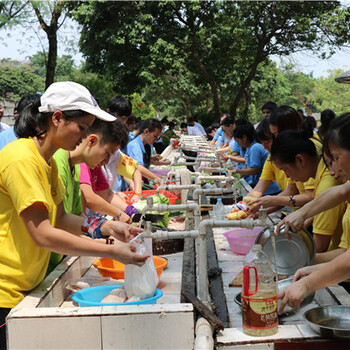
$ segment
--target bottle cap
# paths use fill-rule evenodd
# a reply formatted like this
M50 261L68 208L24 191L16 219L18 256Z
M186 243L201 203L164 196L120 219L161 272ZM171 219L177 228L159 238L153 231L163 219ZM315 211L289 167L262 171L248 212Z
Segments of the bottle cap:
M218 198L217 201L218 202L222 202L222 198Z

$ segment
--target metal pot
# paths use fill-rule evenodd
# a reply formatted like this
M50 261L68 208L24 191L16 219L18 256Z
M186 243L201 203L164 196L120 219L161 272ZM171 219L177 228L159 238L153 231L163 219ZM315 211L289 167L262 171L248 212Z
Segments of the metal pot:
M317 307L309 310L304 313L304 317L308 323L311 328L322 336L326 338L336 338L350 340L350 306L336 305L338 306L329 306Z

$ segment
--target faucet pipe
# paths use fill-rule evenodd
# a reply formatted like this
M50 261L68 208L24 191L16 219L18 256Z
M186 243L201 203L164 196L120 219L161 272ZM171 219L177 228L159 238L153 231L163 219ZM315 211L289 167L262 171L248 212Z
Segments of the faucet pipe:
M200 189L195 189L193 193L193 201L197 203L198 203L199 199L200 198L202 194L208 195L212 195L233 193L234 191L235 190L231 187L227 187L229 188L218 188L206 189L198 188Z
M141 217L143 217L146 212L153 211L161 212L174 211L187 211L192 213L194 217L194 226L196 229L199 225L200 221L200 207L198 204L194 203L185 204L173 205L167 205L163 204L153 205L153 198L151 197L146 197L147 205L143 208L141 213L142 213Z
M182 185L178 185L170 184L168 185L160 185L157 189L156 191L157 193L158 194L160 190L174 191L177 190L196 189L201 187L200 186L195 184Z
M230 181L234 182L236 178L224 175L216 175L214 176L198 176L196 180L196 183L199 184L203 181L209 180L220 181Z

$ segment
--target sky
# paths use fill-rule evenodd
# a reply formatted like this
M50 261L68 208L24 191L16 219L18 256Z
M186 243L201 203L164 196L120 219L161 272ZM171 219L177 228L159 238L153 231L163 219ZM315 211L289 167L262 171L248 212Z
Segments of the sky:
M34 27L30 30L24 30L17 27L14 30L0 29L0 59L9 58L20 61L25 60L30 56L42 49L42 43L46 43L44 34L41 29ZM282 60L284 62L292 61L295 65L297 70L306 73L313 72L313 76L317 78L328 76L328 70L340 69L344 71L350 71L350 48L343 48L327 60L318 59L316 54L309 52L305 52L294 54ZM82 55L79 51L78 45L79 35L79 27L68 20L60 31L59 44L59 56L70 53L73 57L78 67L83 59ZM271 57L280 65L281 61L278 57Z

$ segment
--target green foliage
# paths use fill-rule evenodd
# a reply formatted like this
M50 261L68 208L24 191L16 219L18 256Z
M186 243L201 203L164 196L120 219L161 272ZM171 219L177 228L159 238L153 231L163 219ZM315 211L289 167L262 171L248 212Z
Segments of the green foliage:
M319 113L325 109L333 109L337 115L350 111L350 88L349 84L341 84L336 82L335 78L342 74L341 70L329 70L329 77L318 79L315 83L314 104Z
M37 53L29 57L29 66L32 68L32 72L45 78L46 74L46 70L47 58L48 52L37 52ZM55 72L56 79L60 80L60 77L68 75L72 73L74 66L74 61L71 55L64 55L61 57L57 57L57 61L56 65Z
M134 93L128 96L127 96L130 100L132 104L132 113L136 115L136 117L139 117L143 119L154 118L157 116L157 112L151 104L147 104L138 93Z
M0 95L3 97L10 97L14 99L19 99L22 94L27 93L34 93L38 91L44 91L44 82L42 78L30 72L23 67L12 67L0 66Z
M206 114L214 110L216 116L228 106L232 113L245 116L258 111L250 106L255 97L250 95L260 85L265 92L271 84L265 85L259 77L254 80L255 75L263 76L259 69L260 65L264 66L269 55L274 54L285 55L305 49L309 49L322 55L322 48L326 42L333 48L349 41L349 32L348 9L341 10L339 2L322 1L312 2L297 1L293 2L173 1L133 1L113 2L100 1L96 2L82 2L73 14L82 26L81 48L87 59L87 68L107 77L114 82L116 89L122 93L143 92L158 109L163 107L185 115L197 112ZM294 103L299 103L293 96L293 87L285 85L285 91L278 91ZM269 81L277 83L277 77L270 76ZM342 20L329 20L338 15ZM164 95L168 97L165 102L160 100ZM160 89L166 90L158 98Z

